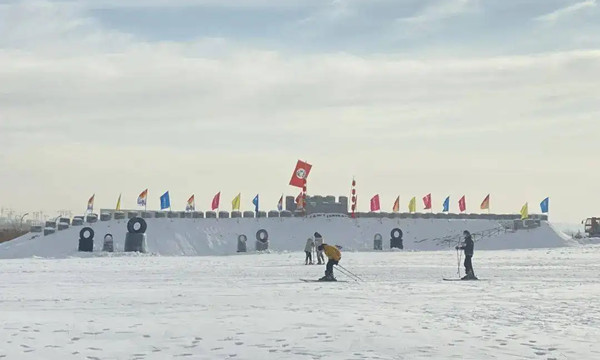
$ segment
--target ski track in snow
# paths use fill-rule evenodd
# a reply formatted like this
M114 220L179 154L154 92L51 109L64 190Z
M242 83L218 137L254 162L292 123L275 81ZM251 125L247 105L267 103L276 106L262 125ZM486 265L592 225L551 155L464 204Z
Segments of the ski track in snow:
M456 277L456 252L344 253L341 264L368 281L363 283L302 283L298 278L316 278L322 275L324 266L303 266L304 253L187 257L130 256L60 259L20 259L0 261L1 338L0 359L231 359L595 359L600 358L600 283L599 246L508 251L477 251L474 258L474 267L481 282L444 282L441 277ZM340 280L345 276L336 270L336 275Z

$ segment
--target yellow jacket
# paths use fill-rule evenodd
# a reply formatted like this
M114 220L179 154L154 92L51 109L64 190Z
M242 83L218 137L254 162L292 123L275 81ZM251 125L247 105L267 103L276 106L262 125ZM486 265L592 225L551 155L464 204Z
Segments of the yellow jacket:
M323 249L325 254L328 258L336 261L340 261L341 259L341 252L339 251L337 247L325 244L323 244Z

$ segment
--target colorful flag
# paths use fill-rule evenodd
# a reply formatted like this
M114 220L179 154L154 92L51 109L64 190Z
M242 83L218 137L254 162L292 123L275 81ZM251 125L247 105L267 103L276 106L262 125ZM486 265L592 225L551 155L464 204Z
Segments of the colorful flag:
M279 200L277 206L278 211L282 211L283 209L283 195L282 195Z
M121 193L118 198L117 204L115 209L116 211L120 211L121 209Z
M524 220L528 218L528 203L526 202L522 207L520 212L521 216L521 219Z
M95 195L94 193L89 199L87 205L87 211L92 212L93 212L94 203Z
M212 202L211 206L212 210L218 209L219 208L220 198L220 192L218 192L214 197L212 201Z
M464 194L459 200L459 208L460 212L462 212L466 211L466 200Z
M195 211L195 197L193 193L190 198L188 200L186 206L186 211Z
M423 196L424 209L430 209L432 208L431 193L429 193L429 194L424 197Z
M400 197L398 196L393 205L393 212L395 213L399 212L400 202L399 204Z
M258 212L259 210L259 194L257 194L252 201L253 205L254 203L255 208L255 212Z
M540 204L541 212L544 213L548 213L549 211L549 197L546 197Z
M167 190L160 198L161 210L166 209L171 207L170 202L169 192Z
M410 213L415 213L416 211L416 197L414 197L410 200L408 208Z
M138 196L137 203L140 206L146 206L147 202L148 189L146 189Z
M241 203L241 193L239 193L232 201L232 211L240 211Z
M312 167L312 165L302 161L298 160L297 164L293 173L289 184L293 186L303 188Z
M302 209L303 207L303 192L299 192L301 193L295 198L296 205L298 209Z
M443 204L443 212L449 212L449 208L450 198L449 195L445 200Z
M484 199L480 206L480 209L485 209L489 210L490 194L488 194Z
M377 194L371 198L370 203L370 208L371 212L378 211L380 210L380 202L379 195Z

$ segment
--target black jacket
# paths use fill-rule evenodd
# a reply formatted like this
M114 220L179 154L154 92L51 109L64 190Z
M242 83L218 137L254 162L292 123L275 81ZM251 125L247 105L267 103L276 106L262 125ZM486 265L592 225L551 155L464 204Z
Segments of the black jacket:
M459 248L464 250L464 254L468 256L470 255L471 257L474 253L474 243L472 239L471 235L466 235L465 238L463 245Z

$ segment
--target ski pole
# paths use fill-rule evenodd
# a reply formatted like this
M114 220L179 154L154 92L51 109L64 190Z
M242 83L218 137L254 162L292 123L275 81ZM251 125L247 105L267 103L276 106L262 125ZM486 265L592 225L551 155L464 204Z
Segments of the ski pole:
M359 281L359 279L353 276L347 272L342 270L341 268L338 268L338 271L343 274L347 276L349 278L357 282Z
M364 280L361 278L360 277L349 270L338 264L337 266L343 269L358 279L362 281Z

